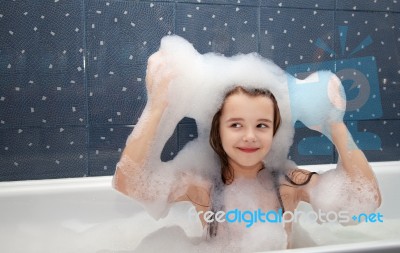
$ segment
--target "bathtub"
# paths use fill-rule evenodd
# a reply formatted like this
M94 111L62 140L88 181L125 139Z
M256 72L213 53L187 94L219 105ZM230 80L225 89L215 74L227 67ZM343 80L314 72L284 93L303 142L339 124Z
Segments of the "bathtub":
M156 221L149 216L138 203L127 198L114 190L111 186L111 176L104 177L94 177L30 181L0 182L0 252L129 252L136 248L147 235L166 227L170 227L176 224L180 226L191 239L201 235L200 223L195 221L188 222L185 214L190 207L190 203L179 203L174 205L167 217ZM331 242L319 242L303 240L297 244L300 248L287 250L279 252L400 252L400 195L397 187L400 183L400 161L371 163L379 181L383 199L382 204L378 211L384 215L384 226L380 235L376 234L377 227L370 223L368 228L362 227L356 232L364 236L349 240L351 233L344 231L337 232L342 236L335 235L339 239ZM294 230L304 239L307 233L314 235L322 234L320 228L310 232L300 225L295 225L300 227ZM301 166L308 169L316 171L326 170L335 167L331 164L325 165ZM164 251L168 249L169 245L160 245L160 249ZM331 231L325 231L329 237L329 233L336 233ZM342 242L340 238L345 238Z

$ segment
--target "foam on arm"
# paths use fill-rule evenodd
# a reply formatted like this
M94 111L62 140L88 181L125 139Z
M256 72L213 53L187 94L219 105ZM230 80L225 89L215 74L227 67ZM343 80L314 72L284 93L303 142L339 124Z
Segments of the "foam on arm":
M373 212L380 206L381 198L378 184L374 174L365 156L362 151L358 149L343 122L332 125L332 139L339 153L337 168L323 173L310 185L309 190L310 203L313 205L314 209L320 209L326 212L331 211L339 212L340 211L347 211L350 217L363 213L369 213Z
M116 172L113 181L113 187L117 183L125 185L121 189L124 194L138 201L146 210L150 215L156 219L163 217L167 214L172 201L169 197L176 181L176 177L172 172L167 169L153 170L142 168L129 158L129 156L123 155L117 165Z

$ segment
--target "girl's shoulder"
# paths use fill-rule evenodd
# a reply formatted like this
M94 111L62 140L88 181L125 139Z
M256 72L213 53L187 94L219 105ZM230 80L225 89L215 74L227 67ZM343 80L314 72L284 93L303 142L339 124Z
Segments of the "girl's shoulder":
M283 200L284 198L288 199L292 204L295 207L299 201L309 202L309 195L310 189L312 189L316 182L318 177L318 173L310 171L303 169L297 168L289 170L281 175L280 180L280 187Z
M177 175L177 179L171 192L170 200L171 202L188 201L192 202L196 206L209 207L211 200L211 191L212 185L211 180L190 173L181 173Z
M311 180L314 175L319 175L317 174L319 173L310 171L303 169L297 168L295 169L291 169L289 170L285 173L284 174L283 180L285 180L287 184L288 183L293 186L304 186L310 183Z

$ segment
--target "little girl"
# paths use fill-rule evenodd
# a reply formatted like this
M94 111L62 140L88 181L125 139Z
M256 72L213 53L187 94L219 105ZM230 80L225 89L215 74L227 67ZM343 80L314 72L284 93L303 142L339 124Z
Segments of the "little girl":
M188 173L174 175L167 188L157 187L158 181L150 179L157 173L145 171L160 121L168 105L168 88L176 73L165 71L167 67L162 60L162 52L158 52L149 58L146 76L148 100L144 114L140 119L128 140L115 173L113 181L114 188L134 199L147 203L157 202L157 195L167 192L169 203L188 201L192 203L198 213L225 211L234 209L245 210L278 210L294 212L300 201L309 202L315 210L332 211L348 210L352 216L356 211L371 212L380 206L381 198L377 181L362 151L358 149L343 122L330 122L325 126L324 133L328 130L329 135L339 154L338 165L336 169L320 174L300 169L295 169L288 171L274 171L266 168L263 162L270 150L275 133L279 130L281 115L274 95L267 90L247 88L237 85L227 92L221 107L213 117L209 140L211 146L219 158L221 179L214 181L206 180ZM260 223L244 230L244 224L234 223L217 223L215 219L205 219L203 215L198 215L210 241L220 238L228 239L234 247L244 247L253 250L283 249L291 246L291 223L281 224L272 224ZM339 183L344 186L338 191L333 193L331 186ZM159 172L166 174L165 170Z

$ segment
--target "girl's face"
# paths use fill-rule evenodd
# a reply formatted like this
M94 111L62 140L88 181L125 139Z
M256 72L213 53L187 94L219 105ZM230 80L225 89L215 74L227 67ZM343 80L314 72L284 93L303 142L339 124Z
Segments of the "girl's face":
M262 161L268 153L270 149L273 137L274 109L272 100L264 96L255 96L251 97L242 93L238 93L229 96L225 101L220 119L220 135L223 148L228 156L229 164L234 167L240 166L242 168L260 166Z

